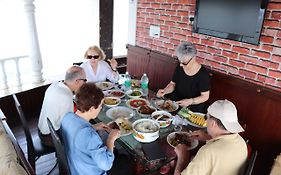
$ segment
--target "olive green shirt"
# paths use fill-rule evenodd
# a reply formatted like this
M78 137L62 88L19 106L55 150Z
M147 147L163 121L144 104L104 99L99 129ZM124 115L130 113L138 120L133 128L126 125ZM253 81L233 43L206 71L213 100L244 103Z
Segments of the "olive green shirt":
M196 155L186 168L180 175L220 175L224 174L231 175L238 175L242 170L245 163L247 159L247 147L245 142L243 138L238 134L231 134L227 135L223 135L212 139L208 141L205 145L201 147Z

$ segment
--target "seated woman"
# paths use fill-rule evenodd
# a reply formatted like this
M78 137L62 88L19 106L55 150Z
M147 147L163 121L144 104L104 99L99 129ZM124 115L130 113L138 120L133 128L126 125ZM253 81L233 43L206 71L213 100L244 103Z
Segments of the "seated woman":
M176 68L171 82L163 89L160 89L157 93L157 97L162 97L166 94L174 93L171 96L172 100L175 100L180 106L185 107L189 107L191 111L198 112L204 112L204 104L209 98L210 83L210 79L207 71L200 63L196 61L196 55L197 51L195 47L192 43L188 42L184 42L179 45L176 50L176 54L180 63Z
M92 82L97 82L104 81L107 79L112 82L115 83L119 80L119 75L117 71L117 62L114 58L107 61L111 64L110 65L105 61L104 60L106 56L103 51L97 46L93 46L89 47L84 56L84 58L88 60L80 65L84 70L86 74L87 81Z
M70 167L71 174L81 174L85 175L89 174L101 175L105 175L106 171L110 170L113 164L114 156L113 152L114 144L115 140L120 137L120 130L111 130L106 124L100 123L93 125L89 123L89 120L96 118L100 111L101 110L104 96L101 90L96 87L94 83L85 83L79 90L76 96L78 109L76 113L71 112L66 114L63 119L61 125L61 133L69 167ZM107 139L104 144L97 132L99 130L106 130L110 132Z

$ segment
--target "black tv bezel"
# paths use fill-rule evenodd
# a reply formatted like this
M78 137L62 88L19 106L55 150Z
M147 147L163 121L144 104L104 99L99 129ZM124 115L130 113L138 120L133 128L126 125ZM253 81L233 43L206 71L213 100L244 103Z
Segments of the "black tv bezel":
M211 30L209 29L205 29L197 27L198 20L198 16L199 6L200 0L196 0L196 4L194 20L192 30L193 33L197 33L206 35L211 36L217 37L219 38L232 40L246 43L250 44L259 45L259 42L263 24L266 11L268 2L270 0L261 0L261 4L258 17L256 18L260 18L258 21L256 28L256 33L254 37L250 37L242 35L229 33L218 31Z

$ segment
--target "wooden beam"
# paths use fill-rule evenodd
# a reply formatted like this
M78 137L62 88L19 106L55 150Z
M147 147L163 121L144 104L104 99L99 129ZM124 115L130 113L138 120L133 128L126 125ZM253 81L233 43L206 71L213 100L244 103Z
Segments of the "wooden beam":
M112 48L113 39L113 0L100 0L100 46L104 51L107 57L108 58L112 58L113 54L113 46Z

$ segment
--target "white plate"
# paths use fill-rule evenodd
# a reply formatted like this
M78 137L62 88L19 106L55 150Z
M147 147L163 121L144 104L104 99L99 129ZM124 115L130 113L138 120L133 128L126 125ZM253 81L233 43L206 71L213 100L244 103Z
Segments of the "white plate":
M106 90L108 91L104 91L104 95L109 97L110 96L111 97L115 97L122 98L126 95L125 94L122 90Z
M138 99L130 99L126 102L127 106L133 109L136 109L142 105L149 105L149 103L146 99L140 98L136 98Z
M98 87L103 91L111 89L114 87L114 84L110 82L97 82L96 85Z
M127 107L121 106L116 106L118 107L113 107L106 111L106 116L111 119L114 120L120 117L123 117L129 119L135 115L135 112L131 109Z
M118 125L120 129L120 133L121 135L119 136L125 136L130 135L133 131L132 126L132 124L128 119L124 118L120 118L122 117L118 118L115 120L116 123L124 122L126 125L129 125L130 129L129 131L124 129L121 129L123 128L119 125ZM107 124L108 125L109 125L113 123L114 121L112 121Z
M177 110L179 107L179 105L175 102L170 100L166 100L165 104L166 102L170 102L172 105L174 109L173 110L169 110L161 107L161 106L164 102L164 100L160 99L159 100L155 100L154 103L154 105L157 109L162 110L169 112L173 112Z
M104 103L103 101L104 105L110 108L110 107L114 107L117 106L121 103L121 99L117 97L105 97L104 99ZM114 100L118 103L114 104L110 105L111 104L106 104L105 101L109 100L110 99Z
M175 137L175 135L176 133L181 134L187 135L190 133L186 132L180 131L179 132L175 132L171 133L167 136L167 141L170 146L175 147L175 146L171 144L172 139L176 138ZM197 147L199 143L198 140L193 140L192 142L191 140L190 147L188 147L188 150L191 150Z
M205 128L208 126L204 126L198 125L192 122L187 118L183 117L179 114L178 114L180 117L187 121L187 123L191 125L192 126L199 128ZM197 112L192 112L195 114L202 115L200 116L205 116L205 114Z

